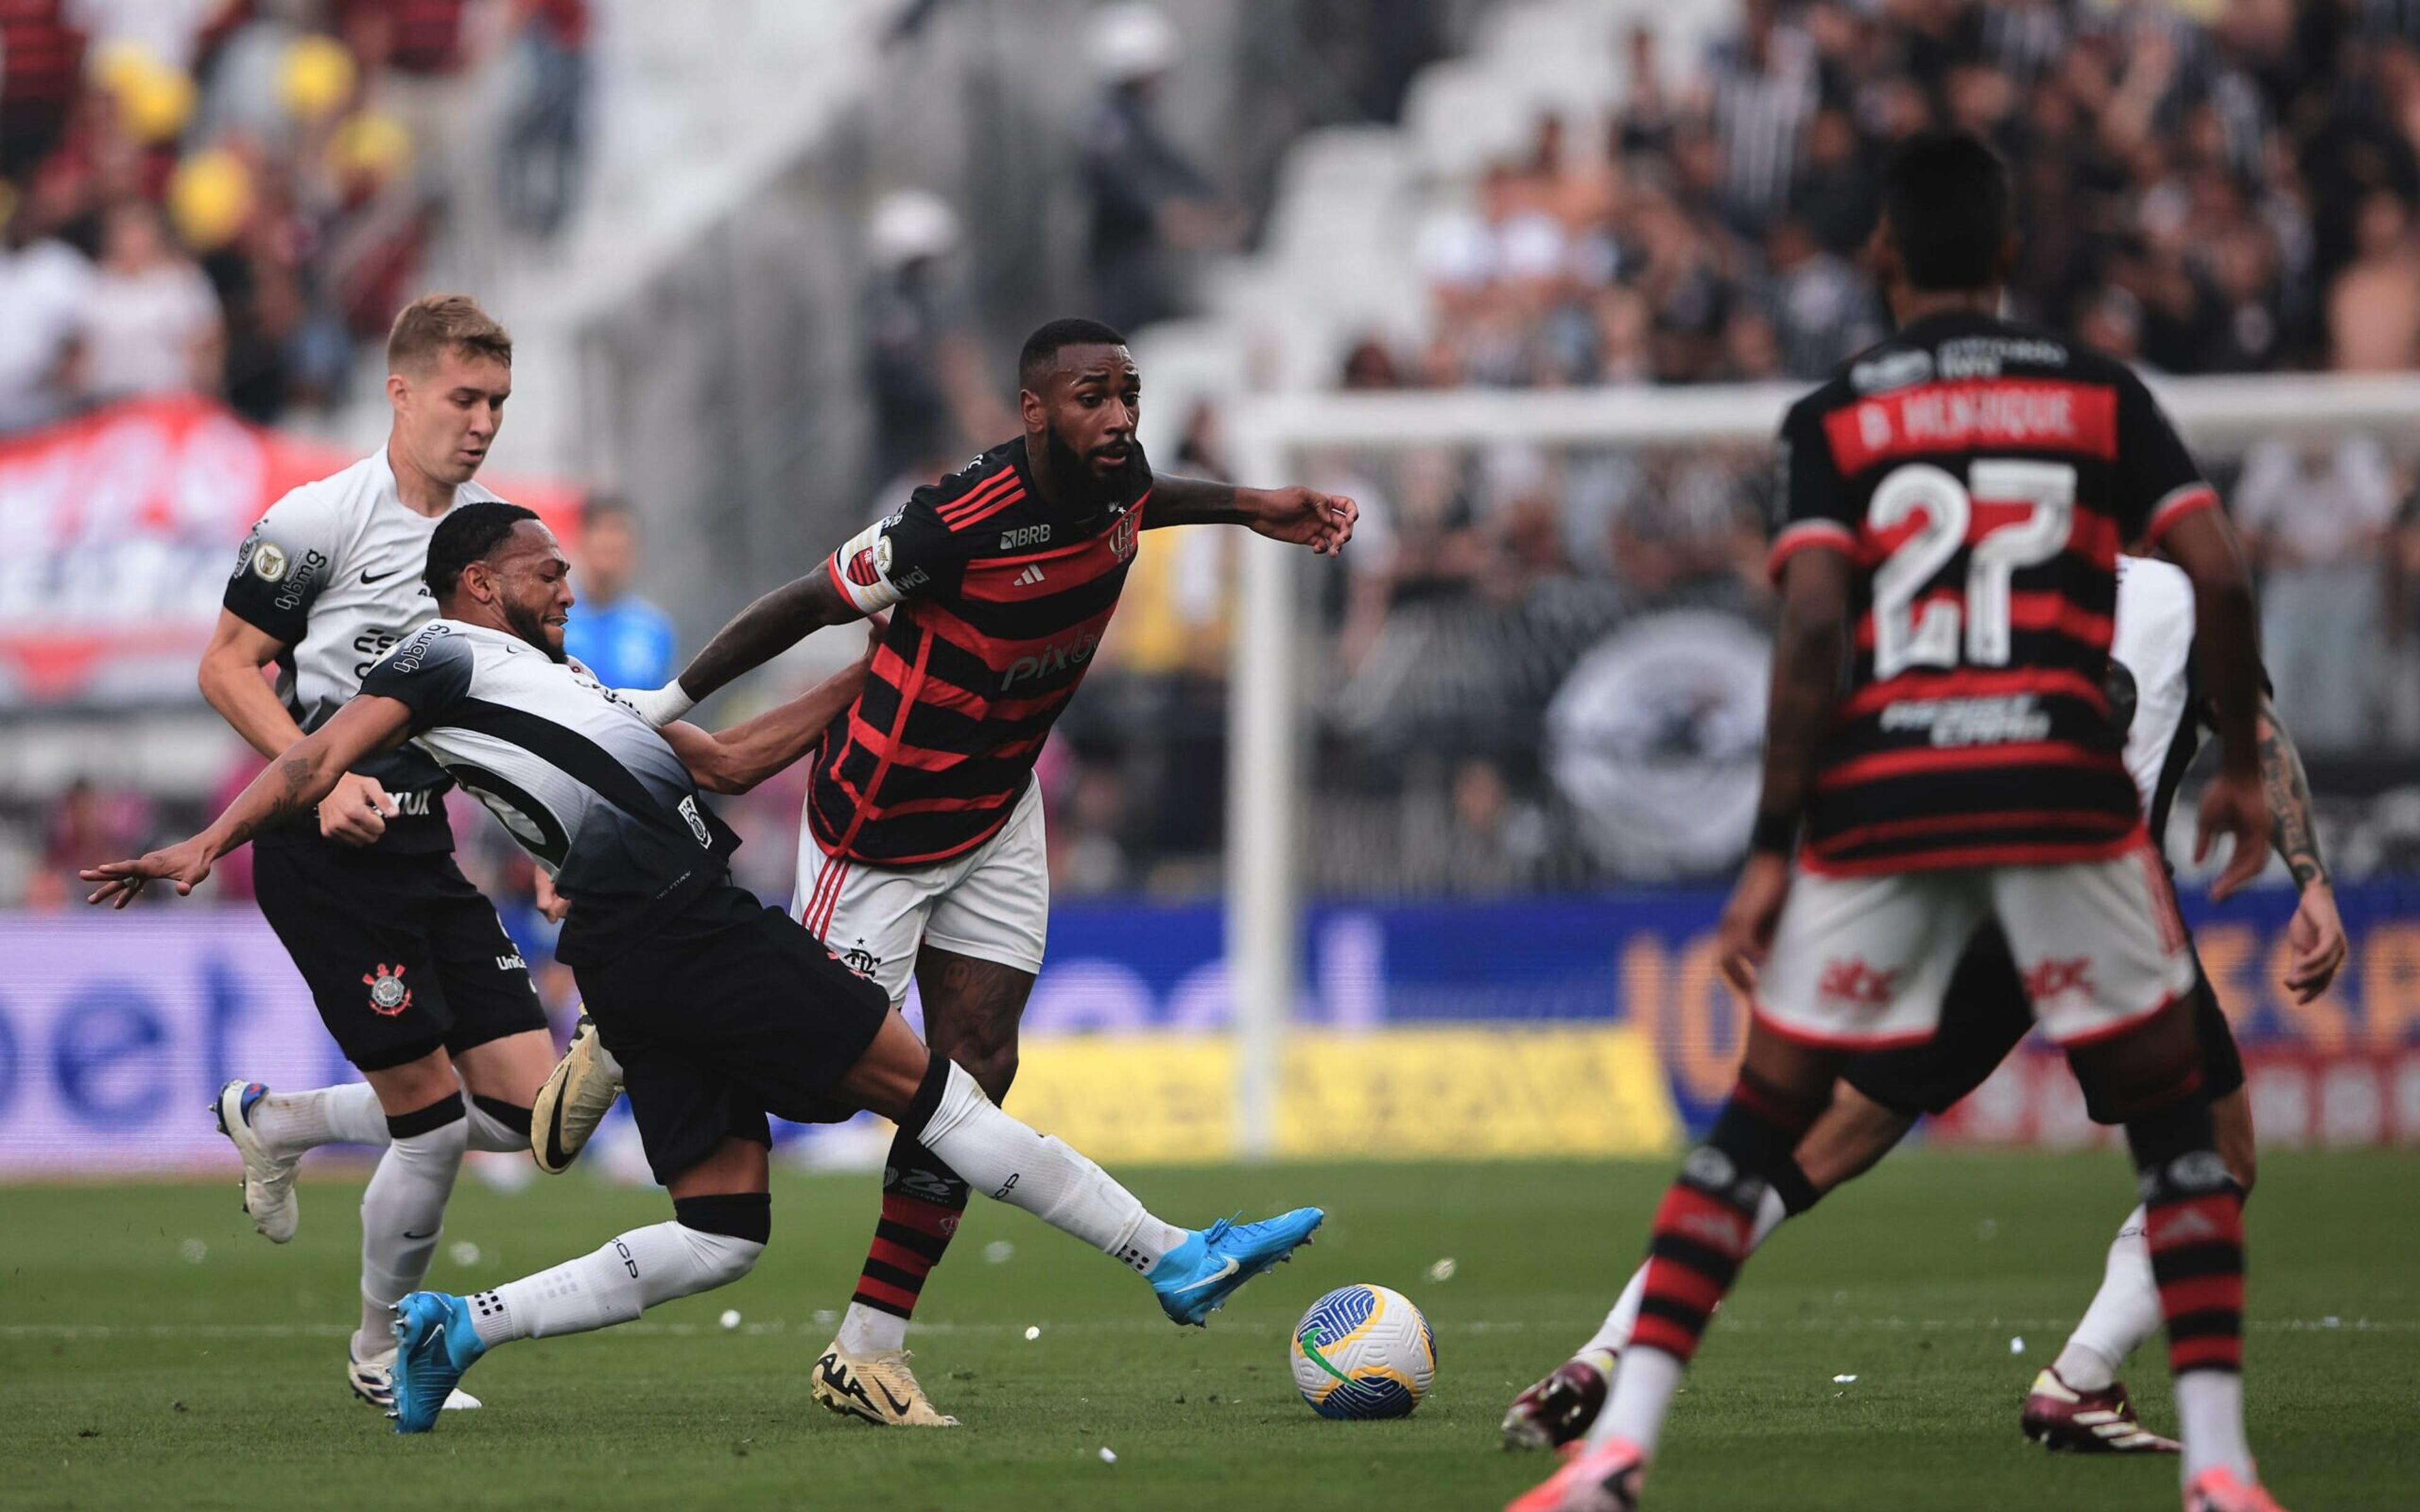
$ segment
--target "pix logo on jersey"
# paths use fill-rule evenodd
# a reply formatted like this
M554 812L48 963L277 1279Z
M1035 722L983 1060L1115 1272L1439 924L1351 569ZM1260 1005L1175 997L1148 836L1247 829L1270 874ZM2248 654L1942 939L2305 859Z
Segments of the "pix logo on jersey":
M1035 655L1018 657L1003 675L1001 686L1003 691L1018 683L1085 665L1098 647L1101 638L1098 630L1087 630L1065 640L1049 643Z
M365 974L361 980L369 987L369 1005L373 1012L391 1017L399 1015L411 1007L413 995L403 980L405 966L378 964L373 974Z

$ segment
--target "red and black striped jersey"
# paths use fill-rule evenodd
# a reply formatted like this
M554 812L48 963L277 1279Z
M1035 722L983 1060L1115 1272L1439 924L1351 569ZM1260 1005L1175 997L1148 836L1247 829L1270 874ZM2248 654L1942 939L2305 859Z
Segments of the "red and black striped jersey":
M1853 558L1853 658L1848 686L1825 737L1807 807L1804 863L1816 872L1871 872L1974 865L2057 863L2113 856L2140 836L2143 818L2103 684L2112 642L2118 551L2218 501L2149 392L2125 365L2041 331L1976 315L1950 314L1921 320L1858 358L1787 414L1780 440L1782 522L1772 544L1771 572L1805 548L1837 548Z
M907 505L844 545L826 563L835 588L867 613L897 605L856 702L826 733L814 757L805 821L826 853L881 867L921 865L960 855L996 833L1022 795L1047 733L1079 684L1110 620L1134 557L1149 492L1147 473L1133 498L1108 501L1077 518L1057 515L1030 486L1022 437L985 453L964 471L914 493Z

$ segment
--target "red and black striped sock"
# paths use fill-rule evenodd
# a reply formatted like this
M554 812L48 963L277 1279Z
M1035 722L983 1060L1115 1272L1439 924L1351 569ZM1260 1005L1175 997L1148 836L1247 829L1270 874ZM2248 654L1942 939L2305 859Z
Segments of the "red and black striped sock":
M1799 1102L1744 1074L1705 1145L1691 1153L1656 1211L1642 1300L1630 1345L1658 1350L1685 1364L1691 1359L1715 1305L1728 1291L1752 1245L1758 1209L1769 1181L1765 1173L1788 1159L1823 1104Z
M2171 1371L2241 1371L2244 1264L2242 1190L2218 1153L2210 1100L2196 1088L2161 1107L2128 1119L2125 1132L2140 1175L2140 1193L2146 1208L2145 1238L2169 1337Z
M2195 1370L2241 1371L2244 1275L2242 1194L2228 1176L2215 1152L2201 1152L2179 1158L2147 1179L2145 1238L2168 1334L2170 1366L2176 1375ZM2179 1181L2170 1174L2178 1167L2198 1168L2201 1181Z
M905 1319L912 1316L926 1278L946 1252L969 1201L968 1184L949 1166L903 1134L895 1140L885 1178L881 1214L852 1303Z
M2242 1191L2217 1151L2209 1101L2197 1089L2167 1106L2127 1121L2127 1132L2139 1171L2146 1211L2145 1239L2165 1323L2186 1478L2221 1466L2248 1480L2255 1473L2242 1410L2242 1315L2245 1273Z

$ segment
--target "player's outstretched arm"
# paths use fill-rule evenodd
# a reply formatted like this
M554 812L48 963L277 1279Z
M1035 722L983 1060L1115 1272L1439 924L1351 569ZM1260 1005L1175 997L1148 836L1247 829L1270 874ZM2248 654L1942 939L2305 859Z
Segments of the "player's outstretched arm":
M2211 888L2213 899L2224 899L2256 877L2264 863L2271 825L2261 779L2257 725L2260 693L2255 604L2250 579L2232 528L2219 509L2205 506L2177 519L2159 539L2161 548L2194 581L2196 606L2195 663L2209 696L2221 748L2221 769L2206 789L2200 810L2195 859L2204 858L2217 835L2228 835L2233 842L2226 868Z
M225 608L199 665L196 683L208 702L262 756L274 760L303 736L302 731L263 678L259 671L290 652L290 645ZM382 836L386 821L399 810L376 779L347 773L318 812L322 835L356 847L371 844Z
M1846 646L1852 560L1840 549L1796 550L1783 567L1782 602L1770 684L1761 788L1749 860L1718 924L1718 960L1727 978L1743 992L1750 989L1788 889L1791 856L1822 742L1838 697L1839 671Z
M1350 541L1359 511L1354 500L1298 486L1265 489L1246 488L1224 483L1156 473L1143 523L1143 529L1202 523L1240 524L1273 539L1310 547L1318 554L1335 555Z
M856 700L879 642L880 622L876 623L861 659L826 678L797 698L753 718L718 733L679 720L663 727L661 733L702 788L719 794L742 794L812 750L824 730Z
M724 625L673 683L659 690L622 693L650 722L661 727L680 717L693 705L797 643L817 628L859 621L864 613L838 589L827 565L760 596Z
M172 880L180 897L207 878L216 859L242 844L274 821L309 810L332 791L352 764L400 743L410 733L411 709L400 701L378 696L356 697L316 732L293 744L254 779L211 825L196 836L132 860L109 862L80 872L82 879L98 885L86 901L123 908L152 880Z
M2301 896L2288 933L2292 954L2284 984L2299 1002L2308 1003L2326 990L2348 954L2349 946L2317 841L2308 780L2295 743L2268 698L2260 699L2256 717L2262 784L2272 816L2272 844L2293 876Z

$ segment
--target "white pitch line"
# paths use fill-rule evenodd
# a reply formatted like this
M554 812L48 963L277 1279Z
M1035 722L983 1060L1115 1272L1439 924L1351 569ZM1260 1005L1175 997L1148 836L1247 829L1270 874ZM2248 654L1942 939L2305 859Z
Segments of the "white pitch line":
M350 1326L334 1323L209 1323L136 1325L0 1323L0 1339L75 1340L217 1338L341 1338L355 1332ZM2046 1331L2071 1328L2073 1320L2055 1319L1978 1318L1946 1319L1885 1317L1840 1317L1763 1321L1716 1318L1715 1326L1731 1331L1785 1333ZM2420 1333L2420 1319L2249 1319L2245 1326L2256 1332L2389 1334ZM1587 1319L1550 1322L1520 1320L1458 1320L1435 1328L1441 1334L1471 1335L1586 1329ZM1151 1319L1111 1319L1072 1321L1043 1319L1046 1338L1052 1332L1166 1334L1170 1325ZM706 1336L724 1333L717 1324L639 1320L611 1330L618 1334L649 1336ZM911 1322L912 1333L930 1335L1014 1334L1027 1326L1020 1323ZM737 1332L753 1335L828 1334L833 1321L746 1321ZM1280 1335L1288 1331L1274 1323L1221 1320L1221 1332Z

